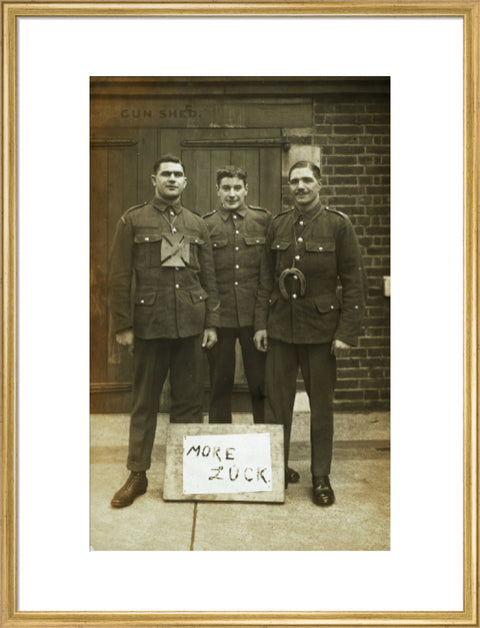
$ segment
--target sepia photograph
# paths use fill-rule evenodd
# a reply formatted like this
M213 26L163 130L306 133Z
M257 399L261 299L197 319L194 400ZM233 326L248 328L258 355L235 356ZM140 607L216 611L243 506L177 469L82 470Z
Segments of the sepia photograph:
M91 243L91 549L98 550L388 550L390 546L390 81L387 77L91 77ZM186 478L200 471L186 469L188 450L168 454L169 426L175 423L181 440L195 422L209 427L196 430L199 450L190 453L208 459L206 485L197 492L185 489ZM254 436L260 425L272 442L270 459L259 464L243 459L238 434ZM274 454L272 428L279 428L285 455ZM178 490L167 488L169 473L179 477ZM282 476L275 491L268 484L274 471ZM257 435L246 448L255 450ZM213 438L204 446L201 436Z

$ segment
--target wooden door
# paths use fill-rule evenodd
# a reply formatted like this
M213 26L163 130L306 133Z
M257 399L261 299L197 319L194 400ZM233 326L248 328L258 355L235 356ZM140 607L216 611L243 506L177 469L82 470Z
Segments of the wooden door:
M109 402L117 395L128 397L131 379L132 361L131 354L116 344L109 327L107 292L108 260L117 221L128 206L133 205L137 200L137 143L134 137L116 137L110 133L108 138L102 138L97 141L92 141L90 168L91 172L90 210L90 377L92 392L100 394L105 405L100 404L100 409L107 411L120 410Z

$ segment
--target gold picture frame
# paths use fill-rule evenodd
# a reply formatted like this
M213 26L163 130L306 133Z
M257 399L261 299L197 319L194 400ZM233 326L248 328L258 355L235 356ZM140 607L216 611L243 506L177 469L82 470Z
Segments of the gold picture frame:
M451 0L419 1L337 1L327 2L122 2L4 2L2 6L3 50L2 188L3 212L2 256L3 298L2 323L2 469L1 626L247 626L284 626L435 625L478 626L478 594L478 297L479 121L479 35L480 5L477 1ZM17 250L18 154L17 121L18 94L17 87L17 19L28 16L45 17L269 17L426 17L430 18L457 17L463 19L463 191L464 231L463 252L464 273L463 294L463 472L463 611L319 611L180 611L176 612L64 611L18 611L17 532L18 521L17 492L18 401L17 350Z

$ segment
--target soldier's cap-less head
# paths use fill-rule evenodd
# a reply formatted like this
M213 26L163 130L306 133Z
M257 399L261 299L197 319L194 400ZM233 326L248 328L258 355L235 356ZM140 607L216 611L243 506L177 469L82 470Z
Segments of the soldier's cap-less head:
M173 202L179 199L187 184L184 168L183 164L180 159L172 155L166 155L158 160L154 165L151 177L152 183L155 190L155 196L166 202Z
M293 165L289 173L289 182L290 190L294 199L294 202L298 209L307 210L313 208L319 203L319 194L321 187L321 177L319 168L313 162L305 161L300 161Z
M244 206L246 197L248 193L247 174L243 169L236 166L225 166L217 170L216 174L217 186L217 194L224 209L230 211L234 211Z

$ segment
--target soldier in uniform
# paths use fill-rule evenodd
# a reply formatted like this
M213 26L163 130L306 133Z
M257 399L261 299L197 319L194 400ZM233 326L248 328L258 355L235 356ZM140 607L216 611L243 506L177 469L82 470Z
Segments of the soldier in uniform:
M235 367L235 348L237 337L241 347L245 373L251 398L254 423L264 423L265 379L265 354L256 349L253 341L254 331L253 327L255 303L258 286L261 260L266 234L272 219L271 213L265 209L245 204L248 191L247 172L238 166L228 165L217 170L216 175L217 192L220 203L219 208L204 216L211 238L217 283L221 306L220 325L218 331L218 342L208 353L210 367L211 395L209 414L209 423L232 423L231 405ZM289 482L297 482L299 478L297 471L289 468Z
M313 502L320 506L328 506L334 503L334 493L329 480L332 456L334 387L336 378L336 358L357 343L364 307L364 271L356 235L348 217L340 212L323 206L320 201L321 176L319 168L313 162L299 161L291 168L289 174L289 186L294 199L294 207L276 216L268 233L262 266L260 286L255 317L255 343L257 348L267 352L266 371L266 423L284 424L285 450L285 465L288 461L291 428L298 367L300 367L310 403L311 417L311 470L313 485ZM337 295L338 278L342 288L341 300Z
M151 200L128 210L118 222L113 244L110 267L110 306L113 329L117 342L134 350L133 403L130 425L127 467L131 473L125 485L113 496L111 507L120 508L130 505L136 497L146 492L147 482L146 472L150 467L161 389L170 370L171 396L170 421L179 423L202 422L203 381L202 374L203 357L202 346L209 348L215 344L219 305L210 240L205 223L199 215L183 207L180 202L181 195L187 184L182 162L176 156L164 155L154 164L151 178L155 193Z

